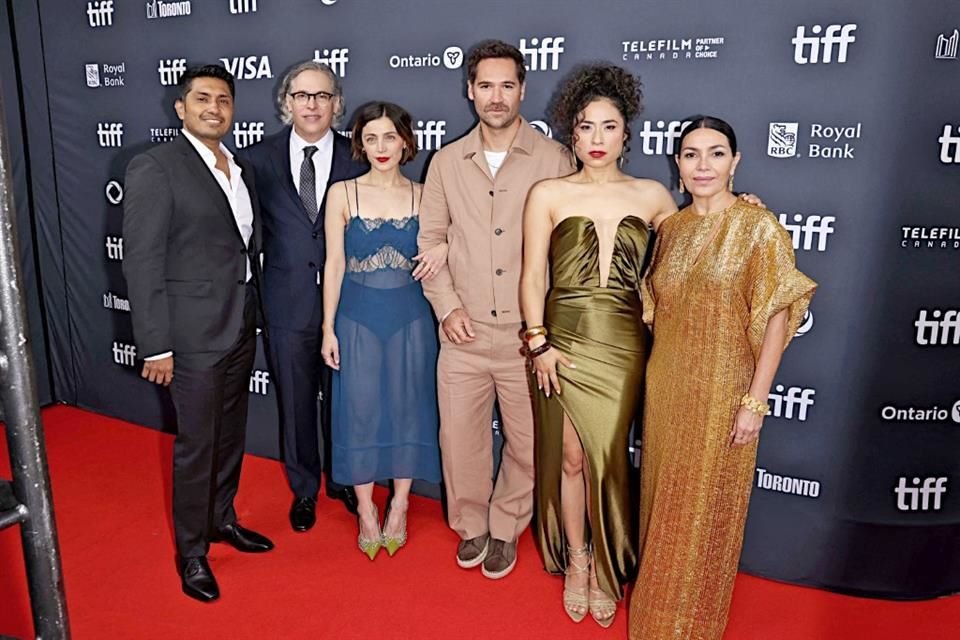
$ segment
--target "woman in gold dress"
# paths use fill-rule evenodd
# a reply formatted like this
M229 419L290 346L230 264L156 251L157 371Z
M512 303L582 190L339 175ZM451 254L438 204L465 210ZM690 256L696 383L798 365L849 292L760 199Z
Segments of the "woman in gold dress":
M663 222L643 291L644 321L651 327L655 342L647 368L641 473L641 557L639 574L630 602L630 638L634 640L718 640L723 636L740 553L762 419L769 411L767 396L783 352L805 314L816 284L796 269L791 238L770 212L737 199L731 192L734 172L740 159L733 130L722 120L701 115L685 128L678 141L677 163L683 188L690 192L693 204Z
M569 141L582 169L568 177L540 182L530 192L524 214L524 260L521 278L521 303L536 384L536 500L539 514L537 532L547 571L565 574L564 605L569 616L578 623L589 613L604 628L612 624L622 592L621 585L632 577L637 561L634 500L630 493L628 434L641 400L649 334L641 321L639 287L651 239L651 224L677 210L671 195L659 182L626 176L619 167L629 136L628 122L640 112L640 83L626 71L608 64L581 68L563 87L553 113L557 132ZM551 287L547 297L548 265Z

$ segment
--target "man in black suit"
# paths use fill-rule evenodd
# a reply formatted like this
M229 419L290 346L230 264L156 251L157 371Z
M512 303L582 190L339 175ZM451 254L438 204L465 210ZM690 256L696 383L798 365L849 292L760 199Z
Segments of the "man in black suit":
M212 65L189 68L181 78L175 108L184 125L181 134L172 143L155 147L135 157L128 166L125 183L123 234L125 242L124 274L127 281L134 335L139 354L145 356L142 377L171 389L179 430L174 444L173 519L183 592L201 601L212 601L220 592L206 558L210 542L225 542L244 552L266 552L274 547L266 537L239 526L233 504L239 481L245 438L249 379L254 360L260 237L257 200L252 170L241 161L236 161L221 141L232 125L234 97L233 76L222 67Z
M315 524L315 503L324 466L327 470L327 495L343 501L349 511L356 513L356 497L352 488L333 483L319 452L318 423L322 427L326 456L329 460L330 445L328 411L329 372L321 359L322 274L325 258L324 205L327 186L334 182L356 177L366 172L369 167L352 159L349 141L332 129L333 122L343 115L344 105L340 80L327 65L310 60L297 64L286 73L278 91L277 102L282 118L289 126L242 152L257 174L259 205L263 214L264 298L268 357L277 392L286 476L294 497L289 517L294 531L307 531ZM318 421L318 396L323 389L323 417Z

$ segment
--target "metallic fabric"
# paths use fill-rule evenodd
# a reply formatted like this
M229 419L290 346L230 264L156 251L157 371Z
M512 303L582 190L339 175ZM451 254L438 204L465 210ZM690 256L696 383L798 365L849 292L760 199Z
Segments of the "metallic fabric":
M619 221L612 238L603 240L614 245L605 288L600 286L600 238L592 220L582 216L565 217L553 230L550 251L552 287L546 300L545 321L551 344L576 364L576 369L558 367L562 394L546 398L542 392L535 392L536 431L536 497L539 516L537 534L547 571L561 574L566 566L565 541L561 516L562 433L564 412L571 420L581 441L590 482L587 504L591 517L585 528L593 543L599 586L613 599L622 599L621 585L633 578L637 561L635 498L632 469L628 456L628 434L642 400L644 366L647 357L649 334L643 323L639 287L652 234L643 220L631 215Z
M650 269L643 285L645 321L653 327L654 344L647 370L641 474L641 562L630 605L630 638L636 640L719 640L723 635L739 559L756 458L757 443L741 447L731 446L730 434L741 396L748 390L769 318L786 307L789 311L786 347L803 318L816 284L796 269L791 238L770 213L739 200L725 211L700 217L690 207L667 219L661 226Z

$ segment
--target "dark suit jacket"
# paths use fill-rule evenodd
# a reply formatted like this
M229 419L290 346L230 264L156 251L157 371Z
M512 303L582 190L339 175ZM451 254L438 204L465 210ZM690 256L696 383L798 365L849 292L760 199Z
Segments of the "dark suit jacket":
M124 247L123 273L127 281L135 341L140 357L147 357L171 350L175 353L225 352L237 341L243 322L247 255L257 256L261 240L260 217L253 170L237 158L253 207L254 229L249 248L245 247L227 198L190 141L181 135L172 142L157 146L133 158L126 169L123 227ZM259 280L259 263L256 259L251 261L255 280Z
M311 223L295 188L291 172L289 142L291 126L239 152L253 166L257 177L259 203L263 218L264 287L263 291L264 311L267 325L292 330L306 329L310 323L316 299L323 292L316 284L316 274L325 262L324 218L326 194L324 189L316 223ZM359 176L368 170L368 164L352 160L349 140L334 131L334 144L329 184Z

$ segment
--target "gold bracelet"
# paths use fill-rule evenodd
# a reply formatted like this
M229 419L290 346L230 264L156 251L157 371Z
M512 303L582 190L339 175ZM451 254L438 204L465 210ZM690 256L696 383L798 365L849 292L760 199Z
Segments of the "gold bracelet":
M548 333L547 329L544 326L540 325L526 329L523 336L525 342L529 342L533 338L537 336L542 336L546 337Z
M741 398L740 405L746 408L753 413L761 417L769 415L770 411L769 405L758 400L747 393Z

